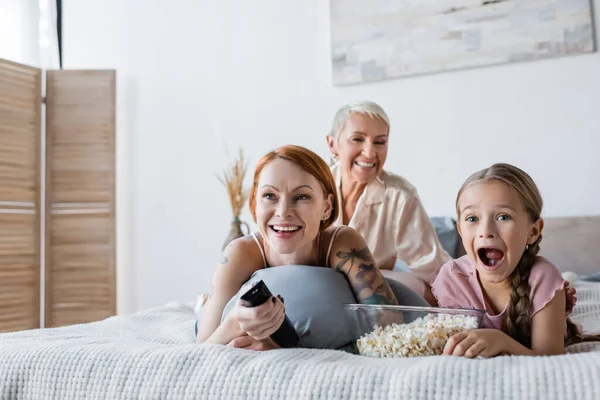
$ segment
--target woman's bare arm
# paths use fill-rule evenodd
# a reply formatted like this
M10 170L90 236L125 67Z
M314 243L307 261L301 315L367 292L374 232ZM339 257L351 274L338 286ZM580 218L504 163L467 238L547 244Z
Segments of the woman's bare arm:
M202 315L198 328L197 343L204 343L227 344L232 340L244 334L234 320L227 318L221 323L222 312L231 298L235 296L242 286L251 276L254 272L262 267L262 257L258 261L255 253L259 251L251 238L245 237L233 241L223 252L222 258L213 277L211 289L209 297L202 308Z
M380 271L376 266L374 258L361 235L354 229L350 227L344 226L340 230L335 238L330 255L329 265L335 268L339 271L345 274L356 297L360 303L369 304L398 304L396 297Z

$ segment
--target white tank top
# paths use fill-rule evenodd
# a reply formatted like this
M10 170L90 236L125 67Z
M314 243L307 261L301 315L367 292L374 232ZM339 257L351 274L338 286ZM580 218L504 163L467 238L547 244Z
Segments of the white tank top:
M337 235L339 230L344 226L341 225L336 227L336 228L332 235L328 248L324 265L324 267L329 267L329 259L331 250L335 239ZM266 258L265 252L263 246L260 241L256 232L255 231L252 235L261 253L263 260L263 264L265 269L269 267ZM320 242L321 232L319 232L317 239L317 247L320 254ZM319 257L319 264L321 261Z

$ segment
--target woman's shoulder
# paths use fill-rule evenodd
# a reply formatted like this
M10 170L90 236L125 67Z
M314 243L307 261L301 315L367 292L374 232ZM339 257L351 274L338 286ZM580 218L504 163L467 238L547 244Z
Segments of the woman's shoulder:
M256 240L261 240L259 234L250 233L252 234L237 238L233 240L225 247L224 251L231 251L235 252L242 251L246 251L250 250L254 248L259 252Z
M234 268L238 270L252 274L255 271L264 267L264 263L262 253L254 236L253 234L238 238L230 242L225 248L222 253L221 259L219 262L220 266Z
M410 183L407 179L399 175L386 170L382 170L379 179L383 181L387 189L394 191L401 192L413 195L417 195L417 190L415 186Z
M215 272L213 276L212 285L218 293L226 293L227 300L240 289L250 278L255 272L264 268L264 265L260 251L252 236L246 236L231 241L223 250Z
M346 243L355 243L360 241L364 242L363 238L360 234L355 228L345 225L332 225L322 231L321 236L322 234L321 240L325 243L331 243L332 246L337 246L342 245Z
M356 255L370 253L370 251L363 237L355 228L344 225L338 226L331 226L327 228L322 232L321 237L322 242L327 244L326 246L322 246L322 251L324 252L328 265L332 265L333 260L338 256L340 252Z

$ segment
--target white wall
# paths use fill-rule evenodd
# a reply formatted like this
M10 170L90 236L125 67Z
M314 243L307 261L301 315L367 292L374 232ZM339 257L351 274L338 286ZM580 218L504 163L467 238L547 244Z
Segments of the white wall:
M57 17L56 2L52 0L0 0L0 58L44 69L59 68L58 40L55 26Z
M124 312L160 305L170 300L191 301L196 293L208 289L222 242L228 233L230 214L226 194L214 176L226 163L224 145L244 147L253 165L263 153L281 144L292 143L308 146L327 158L325 139L334 111L346 101L365 98L380 102L390 115L393 127L387 169L406 176L418 189L430 215L453 214L454 195L468 174L499 160L518 164L534 177L546 201L545 216L600 214L600 53L386 81L380 83L337 88L330 85L328 2L324 0L199 1L195 0L64 0L63 51L65 68L113 68L118 70L118 223L119 311ZM596 20L600 20L600 4L596 3Z

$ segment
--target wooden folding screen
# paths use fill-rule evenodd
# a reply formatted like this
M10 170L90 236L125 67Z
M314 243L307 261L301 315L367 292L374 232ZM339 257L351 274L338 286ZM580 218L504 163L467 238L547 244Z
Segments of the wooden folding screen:
M94 321L116 314L115 227L115 71L47 71L46 114L46 215L45 326L50 327Z
M40 328L41 299L40 286L44 287L44 326L51 327L98 320L116 314L116 281L115 266L116 252L115 195L115 71L46 71L46 108L43 114L41 88L42 70L0 59L0 332ZM42 120L46 126L45 175L42 166ZM45 245L45 264L44 283L40 283L42 240ZM45 212L45 230L40 233L41 217ZM40 200L43 184L45 184L46 204Z
M40 262L40 172L41 70L21 65L0 59L0 332L37 328L40 324L39 268Z

